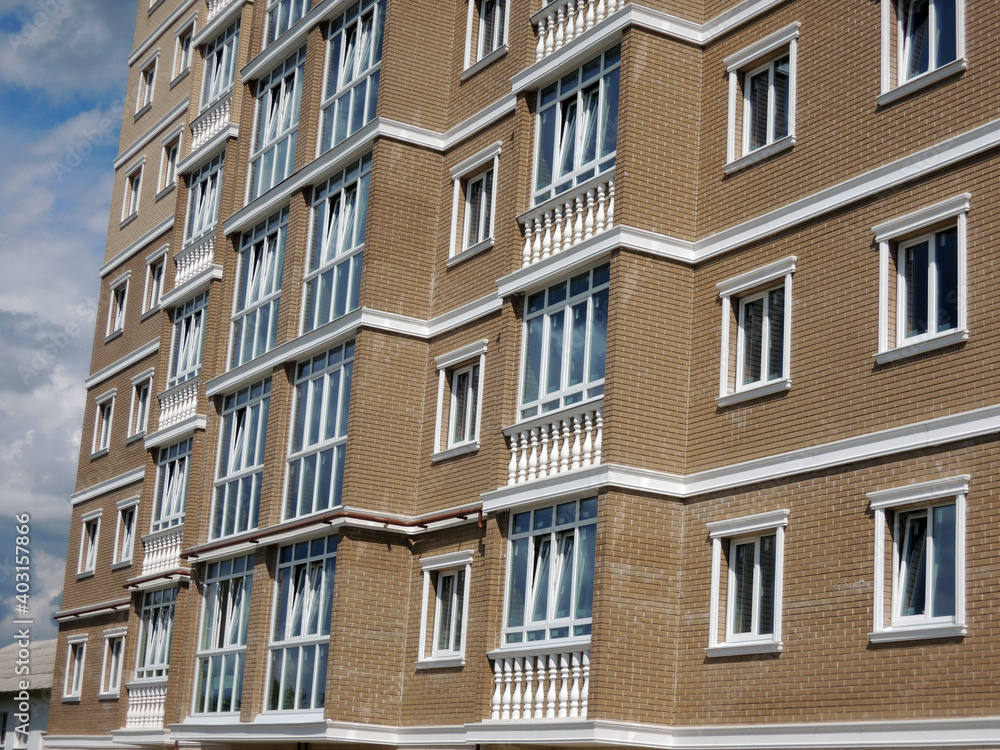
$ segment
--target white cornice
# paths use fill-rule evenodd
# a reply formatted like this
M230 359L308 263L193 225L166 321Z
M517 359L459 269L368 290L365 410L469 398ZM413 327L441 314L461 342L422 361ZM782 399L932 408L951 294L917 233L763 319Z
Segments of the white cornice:
M127 148L120 153L116 158L113 165L116 170L131 160L133 156L154 140L158 134L179 117L188 111L190 98L186 98L172 110L165 115L155 124Z
M1000 432L1000 404L911 424L685 475L611 464L593 466L540 480L512 485L481 494L484 512L491 512L566 496L582 496L608 486L680 499L772 481L783 481L789 477L979 437Z
M102 602L98 604L64 610L57 612L53 615L53 619L60 621L75 619L84 619L103 616L113 612L127 610L131 601L130 597L125 597L119 599Z
M90 486L71 495L70 500L74 506L102 495L127 486L143 480L145 475L145 467L140 467Z
M209 287L212 281L222 279L224 271L223 266L219 264L210 264L208 267L162 296L159 303L161 310L175 307L200 293Z
M206 429L207 423L207 416L197 414L178 423L149 434L145 437L144 444L146 450L172 444L191 436L197 431Z
M276 40L253 58L241 69L240 75L244 83L258 79L273 69L294 53L297 49L306 44L309 32L320 23L340 14L350 4L351 0L328 0L316 4L311 10Z
M99 274L102 279L131 257L143 249L165 233L173 228L175 219L173 215L160 224L150 230L137 240L104 264L99 270Z
M127 61L129 66L135 64L164 33L172 25L193 6L195 5L197 0L185 0L168 16L137 46L129 56Z
M239 125L235 123L230 123L210 139L176 164L176 171L178 175L185 175L190 173L224 151L230 139L239 137Z
M157 352L161 343L158 337L128 354L124 357L94 373L84 381L84 386L88 389L118 374L132 365Z
M252 4L252 0L237 0L210 20L206 24L201 30L197 32L192 40L192 48L195 49L216 38L230 25L242 16L243 7L248 3Z

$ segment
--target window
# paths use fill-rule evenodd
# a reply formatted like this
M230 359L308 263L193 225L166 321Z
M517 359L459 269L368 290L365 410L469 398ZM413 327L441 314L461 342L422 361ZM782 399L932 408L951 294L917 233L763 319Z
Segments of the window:
M721 330L722 352L719 405L724 406L748 399L786 390L790 387L790 342L792 278L797 258L791 256L716 284L722 303L723 320ZM735 321L737 328L735 348L731 342L730 329ZM782 284L773 286L779 278Z
M536 205L567 191L614 167L616 158L620 63L620 44L541 90L538 99L534 201Z
M466 628L466 613L468 609L468 583L471 576L472 550L420 559L424 578L421 618L421 635L419 661L423 666L456 666L464 663L464 648Z
M137 97L136 113L140 112L152 104L155 79L156 63L155 59L143 68L140 73L139 86Z
M236 294L236 308L232 326L232 340L231 367L236 367L272 349L275 343L279 309L283 263L288 221L288 208L260 223L251 231L243 234L240 252L240 272Z
M507 0L469 0L467 37L468 43L465 65L466 69L473 63L489 56L494 52L506 46L506 33L508 21Z
M127 175L122 212L122 222L124 222L138 213L140 200L142 171L142 166L140 166Z
M136 662L136 679L166 678L169 672L169 663L174 610L178 588L176 587L147 591L143 594L138 637L138 652Z
M880 254L879 334L877 361L883 363L965 341L968 337L966 286L966 224L971 195L964 194L873 227Z
M156 499L153 511L152 532L183 524L184 519L187 485L192 442L191 438L159 450Z
M284 519L306 515L341 505L342 488L353 363L354 341L332 349L298 365L295 383L295 401L291 451L289 458L288 493L284 511Z
M267 45L271 44L304 16L311 9L311 0L271 0L268 4L267 23Z
M708 656L732 655L781 651L781 612L783 586L784 530L787 525L789 510L780 510L730 520L708 523L712 545L712 573ZM725 631L723 643L719 641L720 606L724 606ZM720 589L724 564L727 571L724 598ZM728 555L723 564L722 554Z
M942 79L965 68L965 0L882 0L881 16L882 36L882 74L880 104L886 104L913 91Z
M147 260L147 267L144 296L144 313L158 307L163 290L166 248L156 252L153 257Z
M201 111L205 110L228 94L232 89L234 84L240 24L238 20L230 26L221 35L205 46L205 54L204 84L202 94Z
M455 450L478 448L480 415L482 404L481 374L485 365L485 354L488 341L483 339L465 347L435 358L439 374L438 411L437 415L434 458L445 458L455 454ZM442 429L446 431L442 440Z
M81 541L78 566L78 573L83 574L93 573L96 568L101 512L96 510L82 517Z
M79 700L81 695L86 649L86 635L81 636L70 636L68 644L67 663L65 677L63 699Z
M102 671L100 693L100 697L104 698L117 697L120 692L123 661L122 657L126 632L125 627L104 631L105 646L102 664Z
M195 696L194 713L237 713L241 708L245 653L253 575L254 555L208 564L205 576L201 631L197 660L197 684Z
M204 317L208 292L203 292L174 310L172 366L169 386L172 387L197 376L200 372L204 327Z
M371 159L370 153L314 190L312 242L305 279L304 331L310 331L358 308L363 249L365 238Z
M450 258L468 252L473 253L492 245L494 230L495 198L495 183L501 142L497 142L454 167L451 171L454 184L453 219L452 236L450 246Z
M144 373L138 381L133 381L132 392L132 400L130 410L129 437L144 434L147 429L149 410L150 393L152 385L152 376Z
M767 157L795 144L795 131L797 46L800 24L795 22L725 59L729 81L729 108L728 121L727 172L738 169Z
M223 423L219 461L218 479L215 484L215 494L212 518L211 538L217 538L257 528L271 385L269 378L224 398L222 414Z
M190 69L194 28L193 23L177 34L174 58L173 77L176 78Z
M175 184L177 175L176 168L180 146L180 136L176 136L163 146L161 174L161 190L165 189Z
M118 504L118 514L115 547L115 564L131 562L135 537L136 521L136 515L138 502L138 498L130 498Z
M107 337L120 332L124 329L127 297L128 281L127 275L122 281L117 281L112 284L110 295L109 311L106 335Z
M875 522L874 628L870 637L873 642L964 636L966 632L965 613L965 523L969 475L953 477L868 493ZM885 571L888 564L891 572L891 600L885 601ZM891 550L891 559L885 554L887 532Z
M251 156L250 199L255 199L283 180L293 171L294 167L305 53L305 47L268 75L261 79L258 85L255 146Z
M610 272L609 263L604 264L539 292L526 295L524 322L520 419L525 419L602 396L604 391L608 300Z
M597 498L589 498L512 514L509 541L506 614L504 630L504 644L573 638L589 638L591 631L596 543Z
M202 237L215 228L218 216L220 187L222 174L223 154L221 154L195 172L190 179L186 241L190 243Z
M266 710L318 710L324 706L327 674L327 663L337 542L336 535L302 542L280 548L278 556L276 595L270 656Z
M340 143L374 118L377 101L385 8L385 0L361 0L331 24L328 40L328 77L323 101L321 153Z
M113 390L99 396L96 400L96 421L92 454L105 452L109 449L113 414L115 391Z

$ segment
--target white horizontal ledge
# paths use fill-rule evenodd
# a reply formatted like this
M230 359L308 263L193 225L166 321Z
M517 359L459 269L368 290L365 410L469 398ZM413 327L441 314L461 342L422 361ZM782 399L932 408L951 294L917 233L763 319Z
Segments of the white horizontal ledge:
M75 505L143 480L145 475L145 467L140 467L132 470L93 485L77 492L70 496L71 505Z
M84 381L84 386L88 389L112 377L157 352L160 345L160 339L157 337L113 363L93 374Z

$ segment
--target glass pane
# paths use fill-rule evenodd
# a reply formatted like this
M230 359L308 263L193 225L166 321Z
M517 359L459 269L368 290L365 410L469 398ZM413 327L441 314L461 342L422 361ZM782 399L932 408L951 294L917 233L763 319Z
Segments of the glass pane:
M760 538L759 582L759 610L757 635L773 634L774 604L775 561L776 549L776 535L771 535Z
M551 541L548 537L537 539L536 544L532 577L532 598L531 621L546 620L548 613L548 597L550 573Z
M527 560L530 540L526 537L511 542L509 582L508 587L508 602L507 627L516 627L524 624L527 567Z
M465 430L470 371L464 371L456 375L452 402L454 412L452 417L453 425L452 441L456 443L466 440Z
M596 549L596 524L591 524L580 528L578 533L579 543L577 554L577 574L575 596L575 610L574 617L579 618L588 618L592 616L594 585L594 565Z
M929 67L929 6L927 0L910 0L903 13L904 61L903 69L907 79L928 71Z
M562 125L560 140L559 174L564 175L573 171L575 163L575 151L577 135L577 101L575 97L561 103Z
M620 69L616 69L606 75L604 79L604 96L601 127L602 139L601 158L616 151L618 125L619 89Z
M758 299L744 305L742 326L743 338L743 353L742 384L744 385L761 381L761 351L763 343L763 299Z
M768 380L781 378L783 374L784 347L783 343L784 333L784 287L768 292L768 330L769 334L768 351Z
M567 531L558 537L558 565L555 610L554 618L563 618L571 615L571 601L574 560L574 531Z
M784 57L774 62L774 129L773 140L777 140L788 135L789 76L789 57Z
M527 325L523 385L522 383L523 394L522 403L529 403L538 399L542 351L542 342L544 317L538 316L528 321Z
M956 509L954 505L948 505L933 508L932 513L933 555L931 575L932 605L930 614L934 617L955 615L955 595Z
M592 295L592 304L590 334L591 336L587 383L605 378L606 348L608 317L608 301L609 289L604 289Z
M955 0L935 0L936 21L935 38L935 67L941 67L957 58L957 41L956 4Z
M440 574L438 584L438 631L436 641L436 650L448 650L449 636L452 626L452 602L455 592L456 574Z
M553 179L553 154L554 148L556 111L555 107L550 107L542 112L539 118L539 129L536 168L536 190L543 188L551 184Z
M928 296L928 276L929 252L927 241L908 247L903 251L904 259L905 309L905 337L921 335L928 332L929 301Z
M565 310L561 309L555 313L548 316L549 325L547 370L545 394L560 390L562 378L562 366L565 325Z
M461 641L464 610L465 580L465 570L459 570L457 574L457 581L455 599L455 612L453 624L453 633L452 650L457 652L461 650Z
M751 77L748 86L749 92L746 103L749 114L748 150L753 150L767 144L768 97L769 91L769 71L764 71Z
M937 233L935 237L935 262L937 289L937 331L941 332L958 328L958 256L957 227Z
M571 321L569 364L568 380L567 387L583 383L584 373L584 365L587 331L587 316L588 302L584 301L573 306L570 311Z
M925 553L927 530L927 517L925 511L918 514L903 514L900 525L904 533L899 580L902 587L900 594L900 616L922 615L925 611L926 579L926 557Z
M732 562L734 589L731 595L733 611L731 616L732 630L734 634L752 633L753 582L754 552L755 543L751 542L735 545L732 553L734 557Z

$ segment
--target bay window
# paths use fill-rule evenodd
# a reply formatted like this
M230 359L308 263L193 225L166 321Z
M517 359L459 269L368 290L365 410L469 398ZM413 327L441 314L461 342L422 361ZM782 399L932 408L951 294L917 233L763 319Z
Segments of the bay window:
M311 0L270 0L268 4L266 44L271 44L302 18L311 9Z
M305 56L305 47L259 81L256 108L256 135L251 156L250 201L258 197L290 175L294 168Z
M271 350L275 345L288 219L288 208L257 225L253 230L243 234L240 251L240 268L232 328L231 367L237 367Z
M168 385L172 387L195 377L200 373L204 332L204 319L208 293L204 292L173 310L173 346L170 376Z
M157 484L153 512L152 530L157 531L182 524L184 519L190 458L192 450L191 438L159 450Z
M223 159L224 155L220 154L192 174L189 183L190 188L188 199L185 243L190 243L204 236L215 228L218 218Z
M150 678L164 678L168 675L174 611L178 588L173 587L145 592L141 606L138 641L138 652L136 662L136 675L137 679Z
M203 111L222 98L232 90L235 78L236 59L239 39L240 23L238 19L234 24L230 25L222 34L207 45L204 54L205 59L201 109Z

